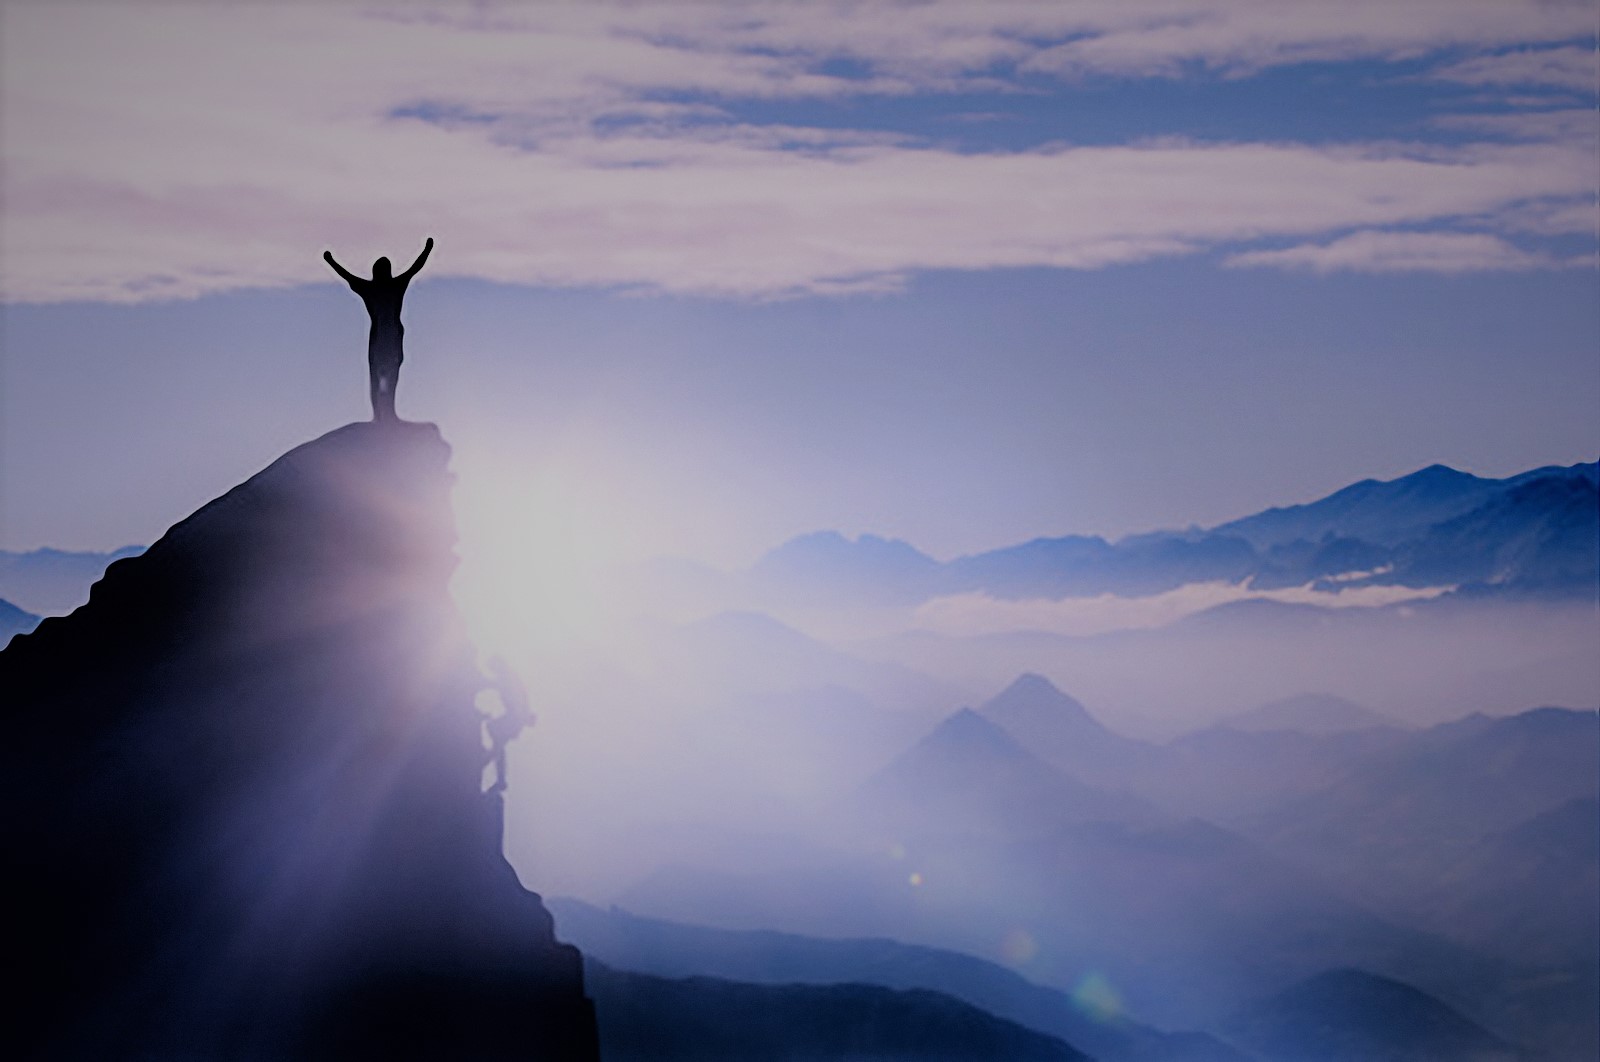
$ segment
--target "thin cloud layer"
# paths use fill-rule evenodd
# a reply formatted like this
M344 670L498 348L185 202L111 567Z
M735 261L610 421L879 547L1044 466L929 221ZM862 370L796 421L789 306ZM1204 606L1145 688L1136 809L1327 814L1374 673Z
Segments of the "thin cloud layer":
M1564 46L1544 49L1519 49L1503 53L1477 56L1444 66L1433 73L1436 78L1471 85L1494 86L1546 86L1593 93L1600 70L1595 47Z
M1600 117L1595 108L1580 108L1567 107L1519 112L1486 114L1472 113L1441 115L1433 121L1440 128L1464 130L1475 133L1484 133L1509 139L1535 141L1557 141L1571 144L1586 143L1594 145L1600 132Z
M1450 49L1540 45L1543 64L1568 62L1560 42L1592 31L1586 6L1459 1L1446 4L1185 3L1037 5L590 5L360 9L343 7L14 5L4 15L5 240L0 247L0 285L9 301L146 300L324 280L317 254L330 245L349 261L406 253L424 231L442 242L436 273L531 285L593 285L743 297L892 290L919 269L1089 268L1224 248L1238 264L1306 266L1362 250L1399 268L1504 269L1556 264L1494 237L1439 234L1424 253L1394 253L1394 239L1428 234L1364 231L1324 245L1327 235L1537 212L1547 219L1582 215L1539 206L1591 198L1597 181L1593 149L1566 124L1516 143L1343 145L1172 140L973 151L889 131L761 122L738 116L738 103L1038 91L1030 77L1177 76L1191 63L1233 76L1309 59L1412 58ZM1440 76L1488 82L1457 59ZM1261 250L1250 243L1306 239L1305 248Z
M1500 237L1482 233L1441 233L1362 231L1325 243L1243 253L1227 259L1229 265L1308 269L1320 273L1343 271L1378 273L1413 272L1465 272L1485 270L1522 270L1594 264L1591 257L1563 263L1547 255L1534 254L1520 249Z
M1242 583L1215 582L1190 584L1156 595L1129 599L1108 594L1090 598L1000 600L979 592L936 598L918 607L912 619L916 627L944 635L964 637L1023 631L1037 631L1072 636L1088 636L1116 631L1161 627L1213 607L1243 601L1267 601L1335 608L1371 608L1434 598L1454 589L1448 586L1418 589L1399 586L1370 585L1337 589L1320 589L1310 585L1269 590L1252 589Z

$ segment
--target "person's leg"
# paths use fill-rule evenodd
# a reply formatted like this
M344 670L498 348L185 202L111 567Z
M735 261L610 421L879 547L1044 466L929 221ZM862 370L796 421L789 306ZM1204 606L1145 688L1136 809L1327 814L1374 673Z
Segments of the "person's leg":
M381 371L374 365L369 367L369 390L374 422L383 419L383 395Z
M385 368L374 372L372 398L374 413L374 420L383 421L396 419L393 389L394 378L391 370Z
M372 420L379 421L384 420L384 385L383 378L386 359L384 350L385 338L376 327L369 335L368 356L369 378L369 395L372 408Z
M370 397L375 421L396 420L394 393L397 376L398 363L383 349L374 349L369 352Z
M385 366L387 414L390 420L399 420L395 407L396 394L403 357L403 327L393 340L392 359Z

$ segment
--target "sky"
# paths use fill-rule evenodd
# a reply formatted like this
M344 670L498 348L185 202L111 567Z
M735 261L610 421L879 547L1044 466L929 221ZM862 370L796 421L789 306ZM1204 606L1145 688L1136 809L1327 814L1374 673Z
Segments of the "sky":
M1595 459L1600 440L1600 287L1597 283L1596 3L1202 0L1061 3L557 4L0 3L0 7L0 549L104 549L144 542L294 445L367 414L362 305L320 261L324 249L361 274L380 253L403 267L431 235L437 249L408 294L400 415L437 422L455 447L461 520L537 548L744 564L790 536L822 528L900 537L941 558L1050 535L1205 525L1440 462L1487 476Z

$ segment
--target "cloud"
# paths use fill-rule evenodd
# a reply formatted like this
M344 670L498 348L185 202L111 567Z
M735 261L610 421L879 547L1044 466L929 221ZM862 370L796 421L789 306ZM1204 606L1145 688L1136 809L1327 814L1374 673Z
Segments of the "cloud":
M1592 258L1566 262L1522 250L1499 237L1482 233L1361 231L1324 244L1305 244L1277 250L1252 251L1233 255L1225 261L1229 266L1304 269L1320 273L1343 271L1377 273L1416 272L1459 273L1492 270L1520 270L1552 268L1562 265L1593 265Z
M1494 224L1506 231L1530 233L1545 236L1563 236L1580 235L1592 238L1600 229L1600 205L1595 194L1569 200L1552 200L1529 204L1501 212L1493 219Z
M1067 65L1109 73L1143 68L1131 51L1240 69L1318 55L1397 55L1453 41L1495 46L1573 34L1568 5L1485 3L1332 6L1162 0L1131 11L1125 4L530 5L361 10L327 5L12 5L6 9L0 119L6 132L0 288L10 301L139 300L329 280L318 257L329 246L351 263L407 254L426 232L441 242L429 273L534 285L596 285L744 297L889 291L918 269L1092 268L1257 241L1488 215L1593 193L1596 162L1586 145L1550 142L1440 148L1159 141L1090 147L1050 144L1003 152L966 152L890 132L736 120L731 102L1024 88L1014 71L1063 68L1051 49L1102 42Z
M1108 594L1090 598L1015 600L996 599L979 592L941 597L924 603L914 612L913 623L917 628L951 636L964 637L1020 631L1040 631L1072 636L1086 636L1114 631L1160 627L1215 606L1245 600L1263 600L1337 608L1367 608L1432 598L1447 592L1453 587L1417 588L1374 585L1323 591L1310 585L1272 590L1253 590L1243 583L1214 582L1189 584L1161 594L1129 599Z
M1549 109L1503 113L1475 113L1442 115L1433 119L1433 124L1439 127L1493 135L1515 140L1562 142L1573 144L1587 142L1593 145L1600 133L1600 119L1594 107Z
M503 147L483 133L408 123L349 133L315 159L296 152L211 163L214 185L190 186L181 163L139 182L17 176L9 184L6 283L12 297L133 299L323 279L317 253L326 242L357 263L381 253L404 255L424 230L441 240L436 271L525 284L639 285L661 290L756 296L812 291L878 290L911 270L1048 266L1085 269L1176 254L1217 243L1487 213L1527 199L1578 194L1592 185L1590 157L1547 147L1513 147L1440 155L1276 145L1149 144L978 155L872 144L793 153L730 137L578 137L548 141L534 154ZM1527 268L1539 262L1487 237L1369 233L1317 248L1238 257L1237 264L1395 260L1468 261L1471 268Z
M1591 44L1583 47L1573 46L1539 49L1519 49L1507 52L1476 56L1446 65L1433 71L1431 76L1437 79L1478 86L1535 86L1574 90L1591 94L1595 91L1600 70L1595 47Z
M1394 3L1387 0L1348 0L1338 3L1267 0L1225 0L1221 2L1185 2L1096 5L1083 19L1083 36L1043 49L1026 61L1031 69L1058 73L1133 76L1176 76L1196 66L1223 75L1239 76L1289 64L1366 59L1403 60L1451 47L1486 48L1510 43L1553 42L1594 36L1592 7L1581 3L1504 3L1493 0Z
M641 35L660 40L691 41L710 52L746 51L783 56L850 56L914 85L929 86L948 78L1009 68L1070 75L1171 76L1195 66L1232 76L1300 62L1363 59L1411 59L1443 49L1489 49L1594 37L1593 7L1584 0L1378 0L1144 0L1076 0L1069 4L1010 2L849 0L835 3L791 4L749 3L654 8Z

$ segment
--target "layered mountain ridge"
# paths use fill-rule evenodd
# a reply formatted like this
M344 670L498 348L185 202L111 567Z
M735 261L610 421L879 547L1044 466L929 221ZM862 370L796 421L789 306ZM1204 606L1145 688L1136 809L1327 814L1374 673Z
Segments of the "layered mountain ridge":
M791 540L765 555L746 575L754 586L783 600L912 604L938 596L974 592L1005 599L1151 595L1194 583L1226 581L1264 590L1309 585L1326 590L1366 586L1455 589L1473 596L1563 598L1593 595L1600 572L1600 520L1597 516L1597 463L1544 467L1502 479L1482 478L1437 464L1392 481L1363 480L1312 503L1271 509L1212 527L1134 534L1114 541L1091 535L1049 536L940 563L905 542L867 534L851 540L835 532L817 532Z

